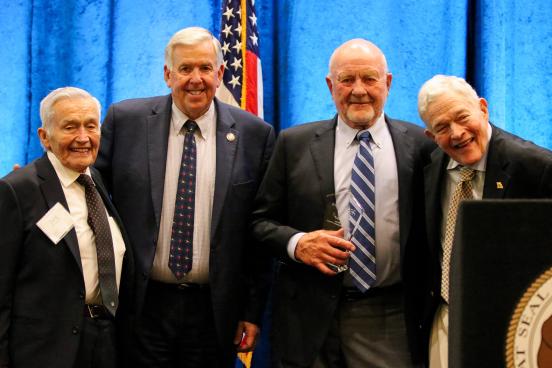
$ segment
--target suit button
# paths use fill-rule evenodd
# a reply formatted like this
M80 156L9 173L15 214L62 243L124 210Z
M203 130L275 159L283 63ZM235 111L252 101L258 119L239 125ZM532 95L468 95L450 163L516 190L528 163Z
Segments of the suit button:
M79 293L79 299L82 299L80 300L84 299L84 292L82 291L80 292Z
M143 271L145 272L142 273L144 280L147 280L149 276L148 272Z
M337 295L333 294L335 295L330 295L330 299L335 300L337 297Z
M434 292L432 291L430 291L430 296L433 297L434 297Z
M75 326L74 328L73 326L72 332L75 336L76 335L79 333L79 328Z

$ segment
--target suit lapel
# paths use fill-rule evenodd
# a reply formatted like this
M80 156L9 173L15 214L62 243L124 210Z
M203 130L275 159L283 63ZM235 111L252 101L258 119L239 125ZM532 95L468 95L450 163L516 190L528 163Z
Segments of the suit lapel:
M413 202L412 193L414 162L413 152L415 148L413 140L410 136L406 134L407 128L401 125L396 124L386 116L385 119L392 138L396 158L398 175L399 201L399 219L400 235L401 257L404 253L404 248L410 232L410 228L412 221Z
M314 138L310 144L310 148L317 176L320 183L322 203L326 203L326 195L335 193L334 174L334 162L335 140L335 130L337 122L337 115L330 123L325 125L316 131Z
M510 181L510 176L506 170L509 163L502 155L501 145L502 139L500 130L497 127L493 126L492 134L488 149L486 169L483 193L483 198L488 199L500 199L504 198L506 192Z
M231 181L232 173L236 158L237 149L240 139L239 131L235 129L235 123L234 119L225 106L221 104L215 98L214 102L217 113L216 138L216 171L211 228L211 239L214 239L215 231L220 221L221 214L224 203Z
M147 142L149 171L151 187L151 193L155 218L158 229L159 227L162 204L165 173L168 143L171 116L172 100L169 94L164 103L162 102L152 108L152 114L146 118L148 142Z
M52 165L46 155L45 155L36 161L37 175L43 180L40 184L40 189L47 203L48 209L52 208L57 203L61 203L68 212L69 208L59 180ZM82 267L78 243L78 242L75 230L73 227L62 240L67 246L76 261L82 274Z
M426 226L428 241L432 252L440 252L440 233L442 216L441 205L441 193L445 167L448 157L438 147L431 154L432 162L424 168L425 209L426 215Z

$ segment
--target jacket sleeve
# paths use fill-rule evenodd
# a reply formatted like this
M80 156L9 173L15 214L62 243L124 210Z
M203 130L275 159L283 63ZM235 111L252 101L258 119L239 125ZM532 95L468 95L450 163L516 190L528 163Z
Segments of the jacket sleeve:
M22 216L21 211L16 194L10 184L2 180L0 182L0 368L4 368L9 366L9 334L11 319L12 302L15 287L16 269L18 262L18 256L23 233Z

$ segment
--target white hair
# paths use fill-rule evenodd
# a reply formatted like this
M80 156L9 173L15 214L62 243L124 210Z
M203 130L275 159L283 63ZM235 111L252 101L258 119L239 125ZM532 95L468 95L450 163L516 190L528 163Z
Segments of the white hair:
M170 39L165 49L165 64L171 71L173 67L173 53L175 46L179 45L188 46L194 46L206 41L212 42L217 61L216 69L217 69L223 64L223 56L220 43L217 38L212 35L208 30L200 27L189 27L178 31Z
M53 107L58 101L66 99L71 99L84 98L93 101L97 108L98 114L98 119L100 119L101 113L101 104L97 99L85 90L75 87L63 87L54 90L47 95L40 103L40 116L42 124L42 128L50 135L51 131L52 120L54 113Z
M419 114L427 125L427 123L424 118L429 105L442 95L449 94L456 94L466 98L466 99L478 103L479 97L473 87L462 78L454 76L436 75L424 83L421 88L418 95L418 110Z

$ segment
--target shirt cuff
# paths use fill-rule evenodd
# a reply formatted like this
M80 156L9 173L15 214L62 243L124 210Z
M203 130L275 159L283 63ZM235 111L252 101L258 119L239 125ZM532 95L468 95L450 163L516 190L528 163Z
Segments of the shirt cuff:
M299 262L295 257L295 251L298 242L301 237L307 233L301 232L298 233L294 234L288 241L287 248L288 256L293 260L297 262Z

